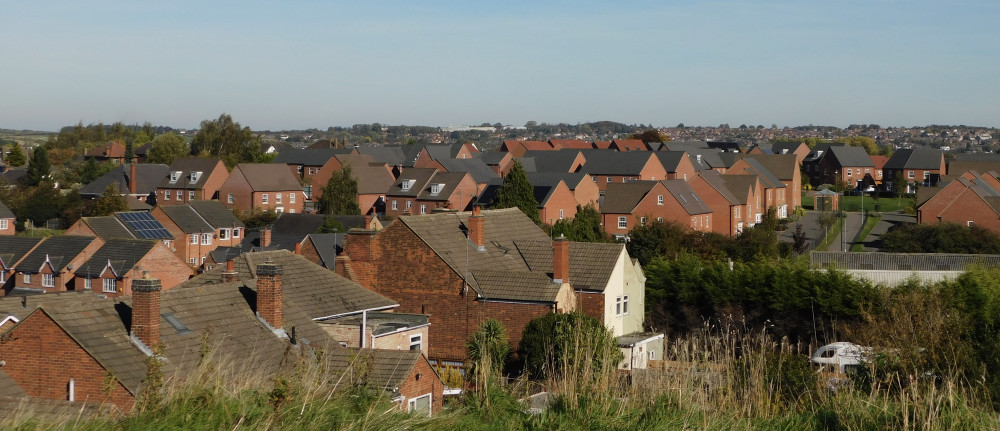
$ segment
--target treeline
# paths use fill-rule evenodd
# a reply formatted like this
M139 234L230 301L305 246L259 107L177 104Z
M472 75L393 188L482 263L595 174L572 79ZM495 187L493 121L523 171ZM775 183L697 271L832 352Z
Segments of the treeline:
M945 222L937 224L903 224L892 229L882 236L882 250L888 252L917 253L948 253L971 254L1000 254L1000 235L992 231L979 226L963 226L952 223Z

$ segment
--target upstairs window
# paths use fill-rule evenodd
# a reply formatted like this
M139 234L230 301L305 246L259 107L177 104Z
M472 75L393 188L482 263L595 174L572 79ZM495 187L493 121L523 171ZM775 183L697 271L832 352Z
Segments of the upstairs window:
M198 244L198 234L190 234L190 244Z
M618 219L618 228L621 229L627 229L627 218L624 216L619 216Z
M172 195L171 190L165 190L164 193L165 200L170 200Z
M117 280L112 278L106 278L102 279L103 287L103 292L108 293L117 293Z
M664 203L664 199L663 195L658 195L657 198L657 205L663 205Z
M422 335L420 334L410 336L409 350L414 351L418 351L422 350Z
M276 198L275 200L276 204L282 204L282 194L280 193L276 193Z
M219 232L219 239L221 240L225 240L229 239L230 233L230 229L220 229Z
M201 244L204 245L210 245L212 241L212 234L210 233L203 233L201 236Z
M53 274L49 273L46 273L42 274L42 286L45 287L54 287L54 279Z
M267 193L263 193L265 194L262 194L261 203L266 205L267 204L269 203L269 196Z
M188 194L188 199L190 200L194 200L195 198L195 191L191 190Z
M296 203L296 193L294 192L290 193L289 194L289 203L293 203L292 204Z
M235 199L233 193L228 193L227 198L228 205L229 204L233 204Z

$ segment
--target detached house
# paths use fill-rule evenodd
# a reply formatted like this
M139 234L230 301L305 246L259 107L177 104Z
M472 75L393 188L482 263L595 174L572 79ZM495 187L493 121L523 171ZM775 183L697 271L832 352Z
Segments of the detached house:
M162 180L157 188L157 198L156 202L158 206L183 204L198 200L204 201L218 198L218 190L228 177L229 173L221 159L191 158L184 158L174 161L169 168L168 175Z
M150 213L172 235L175 253L183 262L187 262L190 267L198 267L203 264L207 255L219 247L239 247L244 236L244 225L232 212L217 201L197 201L189 205L159 206Z
M109 185L114 184L123 196L136 199L145 202L151 194L155 196L156 190L161 181L167 174L169 167L162 164L132 164L125 166L119 166L102 176L80 188L79 193L84 199L95 199L103 194Z
M278 212L301 213L304 207L304 196L302 188L298 181L286 166L278 164L260 164L242 163L235 166L219 190L219 200L226 206L246 211L253 209L270 210Z
M967 171L943 187L927 200L917 206L917 222L924 224L947 222L968 226L979 226L995 232L1000 232L1000 180L995 172L982 174L972 171Z
M909 193L913 190L912 186L918 184L925 187L936 186L942 174L946 173L946 166L943 152L939 150L919 148L920 149L900 149L894 152L883 167L884 184L887 190L893 191L894 186L893 182L897 178L903 178L907 184L907 190L901 192Z
M697 231L712 231L712 211L684 180L667 180L665 181L637 181L621 184L610 184L601 207L604 228L610 234L619 238L626 238L629 230L652 221L675 222Z
M126 147L119 141L112 141L103 145L86 151L84 155L84 159L95 159L100 162L109 161L117 165L128 163L135 163L134 156L132 160L125 160Z
M478 194L478 186L469 174L462 172L443 172L429 168L411 168L403 171L394 183L384 193L386 197L386 215L393 216L404 214L429 214L437 208L459 210L465 210Z

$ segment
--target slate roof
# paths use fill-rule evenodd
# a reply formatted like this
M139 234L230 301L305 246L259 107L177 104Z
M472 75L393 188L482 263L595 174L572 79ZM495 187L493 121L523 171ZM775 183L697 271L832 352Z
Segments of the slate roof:
M689 185L685 180L677 179L672 180L665 180L661 182L686 211L690 215L694 215L711 213L712 211Z
M827 268L831 266L844 270L883 270L924 271L967 271L970 266L977 265L992 267L1000 266L1000 255L967 254L929 253L893 253L871 252L826 252L812 251L810 255L810 265L814 268Z
M351 148L333 148L311 149L289 149L281 151L272 161L272 163L283 164L309 166L321 166L326 163L329 159L339 154L349 154L354 150Z
M723 180L723 176L716 171L707 171L700 174L701 178L714 189L718 191L722 197L728 201L732 205L736 205L741 204L740 200L736 196L727 186L725 181Z
M441 164L443 168L449 172L460 172L469 173L475 182L481 184L486 183L493 179L500 178L482 159L438 159L437 161Z
M442 172L438 171L432 176L420 191L416 199L428 201L444 201L448 199L459 185L464 178L470 174L463 172ZM432 184L443 184L437 193L432 193Z
M64 235L47 238L28 254L23 259L15 268L17 272L30 273L38 273L47 258L56 271L60 271L66 267L74 257L78 256L96 238L84 236Z
M747 172L756 175L770 188L784 188L786 187L782 181L776 177L773 173L763 166L760 162L753 158L744 159L750 166L752 172Z
M231 209L223 205L221 202L213 200L197 200L189 202L189 205L210 225L216 228L237 227L245 227L243 223L237 218Z
M585 152L587 163L583 166L582 171L593 175L597 174L602 175L632 175L639 176L641 172L655 152L641 151L637 151L619 152L611 150L593 150L589 153Z
M213 261L219 263L226 262L230 259L236 258L242 253L242 249L239 247L218 247L208 253L212 258Z
M726 187L739 201L740 204L747 204L752 202L752 190L754 190L758 177L755 175L721 175L720 178Z
M554 181L547 181L537 184L531 181L529 176L529 182L531 182L533 187L533 195L538 204L538 208L543 208L556 189L560 180ZM477 204L485 207L489 207L497 197L497 194L502 184L502 180L493 180L485 187L476 200ZM528 175L537 175L535 172Z
M527 173L528 180L534 185L542 185L555 186L561 181L565 183L570 190L575 190L578 185L584 180L587 174L581 172L579 173L558 173L539 172L535 173Z
M320 260L319 264L325 268L334 269L336 257L343 249L343 245L344 233L316 233L307 235L306 240L310 241L316 250Z
M478 159L481 160L488 165L498 165L509 153L505 152L495 151L482 151L484 152L473 153L473 156Z
M952 161L956 160L965 161L992 162L1000 162L1000 154L990 153L959 153Z
M536 170L538 172L555 173L568 172L572 172L573 164L581 152L572 150L549 151L541 150L543 151L534 150L532 151L526 151L523 157L529 157L534 159Z
M410 168L404 170L397 178L393 184L388 188L385 194L389 196L398 196L417 197L426 186L437 170L433 168ZM402 187L403 181L412 180L412 185L409 189L404 191Z
M410 159L404 149L398 146L378 146L376 147L357 147L354 150L363 155L370 155L376 161L392 166L412 166L414 162L415 152Z
M183 158L174 161L170 166L167 173L163 178L159 184L160 188L195 190L202 189L213 171L221 161L220 159L198 158ZM170 181L171 177L170 172L180 171L182 175L174 182ZM193 172L201 172L197 179L193 181Z
M789 154L793 154L803 143L799 142L780 142L774 143L771 147L771 153L778 155Z
M99 216L97 217L84 217L80 219L99 237L103 239L111 239L115 238L128 239L133 239L137 237L120 221L114 216Z
M186 234L205 233L214 233L214 228L209 224L189 205L166 205L159 207L167 216L172 221Z
M606 288L616 265L625 248L625 243L601 243L569 242L569 249L569 281L572 287L577 290L602 291ZM532 271L552 274L553 248L552 241L516 241L515 245Z
M317 232L322 226L325 220L325 215L321 214L295 213L282 213L271 226L271 244L265 249L272 250L294 250L294 245L301 242L307 235ZM241 244L243 251L260 251L260 231L248 231Z
M363 310L390 309L399 305L395 302L310 261L300 256L285 250L276 250L251 253L245 253L234 259L234 266L240 280L245 281L256 278L256 265L263 263L270 259L276 264L283 267L284 296L299 305L304 313L312 319L321 319L348 314L359 313ZM225 270L224 266L219 266L200 275L174 288L196 287L217 284L221 278L221 273Z
M413 216L400 216L396 222L402 223L409 228L420 238L458 274L469 274L467 281L473 289L479 289L478 283L470 272L481 270L491 270L511 272L525 272L529 270L527 265L515 247L514 242L524 240L547 241L551 239L517 208L495 210L483 210L485 247L481 252L466 238L467 221L471 214L467 212L447 213ZM540 296L539 301L549 301Z
M641 201L656 185L657 181L632 181L624 183L608 183L605 196L600 208L602 213L613 214L630 214Z
M33 248L44 239L40 237L28 237L4 235L0 237L0 264L5 268L10 268L17 263Z
M0 201L0 219L9 219L16 218L16 215L11 211L7 205Z
M920 148L916 149L897 149L882 168L895 170L908 169L935 170L940 168L943 154L940 150Z
M799 171L799 164L794 154L783 154L766 155L744 154L742 158L755 160L769 172L773 174L776 178L783 180L793 180L795 173ZM845 166L873 166L871 159L867 157L867 153L864 154L868 164L854 165L842 165Z
M852 167L873 167L874 165L870 157L864 148L855 146L831 146L829 150L823 157L835 157L839 166Z
M130 174L130 165L120 165L104 175L85 185L79 190L80 195L86 197L96 197L101 195L110 184L115 183L123 194L127 194L129 190L128 182L128 178ZM155 191L160 182L169 173L169 167L162 164L136 164L136 194L147 195Z
M659 151L652 153L657 156L664 168L668 172L676 172L682 160L686 157L688 157L687 153L682 151ZM703 167L696 164L694 169L699 170Z
M291 190L298 191L302 189L292 172L285 165L262 163L242 163L237 165L231 173L232 176L238 171L242 173L253 191L257 192L280 191L287 191Z
M154 240L109 240L75 271L76 276L87 278L98 278L110 263L114 272L119 278L135 267L136 263L152 250L158 241Z
M27 393L7 374L0 367L0 397L26 397Z
M710 148L718 149L725 152L741 152L740 148L739 143L735 142L711 141L707 141L706 145Z

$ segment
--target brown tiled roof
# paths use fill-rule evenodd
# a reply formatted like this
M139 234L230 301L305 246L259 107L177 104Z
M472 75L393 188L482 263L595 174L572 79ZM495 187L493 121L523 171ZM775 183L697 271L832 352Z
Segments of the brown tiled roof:
M570 253L569 282L574 289L580 290L603 291L606 287L621 255L625 247L624 243L602 243L570 242ZM550 274L552 270L553 254L553 246L551 241L517 241L516 246L531 270Z
M625 183L608 183L605 196L600 208L602 213L611 214L630 214L644 197L656 186L657 181L633 181Z
M661 182L670 193L687 212L690 215L694 215L711 213L712 211L689 185L685 180L676 179L674 180L665 180Z
M726 185L724 180L722 179L722 175L715 171L705 171L700 173L700 175L705 182L715 190L732 205L736 205L742 203L735 195Z
M336 348L327 353L332 369L343 370L343 377L347 383L364 385L373 388L394 391L409 377L418 361L423 360L420 351L370 349Z
M420 192L417 198L421 200L434 201L441 201L448 200L459 185L469 174L465 172L436 172L426 185ZM432 194L432 184L442 184L437 194Z
M516 208L483 211L485 245L482 252L466 238L466 233L470 212L447 213L413 216L400 216L397 221L406 225L459 275L469 274L467 280L474 289L479 288L476 280L471 277L471 271L482 270L495 270L511 272L527 272L529 269L513 243L524 240L545 241L549 240L549 236Z
M778 178L785 181L793 179L794 175L799 169L797 158L794 154L779 155L757 154L744 154L742 158L749 158L757 160L760 164Z
M404 196L417 197L437 171L435 168L410 168L404 170L390 187L387 189L386 194L392 196ZM404 181L412 181L412 185L408 189L404 191L402 186Z
M216 228L244 227L244 224L235 215L231 209L225 206L221 202L214 200L196 200L190 202L189 205L210 225Z
M221 159L199 158L183 158L174 161L170 166L167 174L159 184L160 188L197 190L203 188L208 178L215 168L221 163ZM180 171L181 173L175 182L171 182L170 172ZM193 177L192 172L202 172L197 178Z
M314 319L318 319L368 310L394 308L397 303L347 279L302 257L286 250L274 250L252 253L245 253L233 260L240 280L249 280L256 277L255 267L269 259L283 267L283 282L285 295L301 307L306 314ZM225 265L220 265L178 286L178 288L193 287L216 284L221 278L221 274L225 269Z
M113 239L117 238L126 239L134 239L135 237L129 229L114 216L101 216L97 217L85 217L80 219L94 231L97 236L103 239Z
M0 397L23 397L27 395L21 387L7 374L0 367Z
M750 195L751 191L755 186L758 179L757 175L721 175L720 177L725 185L738 200L740 204L749 204L752 195Z
M158 208L176 225L180 228L182 232L187 234L206 233L214 233L214 228L209 224L189 205L165 205Z
M266 163L243 163L238 165L231 174L235 174L236 170L241 171L254 192L279 191L296 191L301 190L301 186L286 165Z
M476 282L476 290L483 300L495 299L521 301L532 301L555 302L561 284L554 283L547 274L535 272L514 272L498 270L476 270L471 273Z

